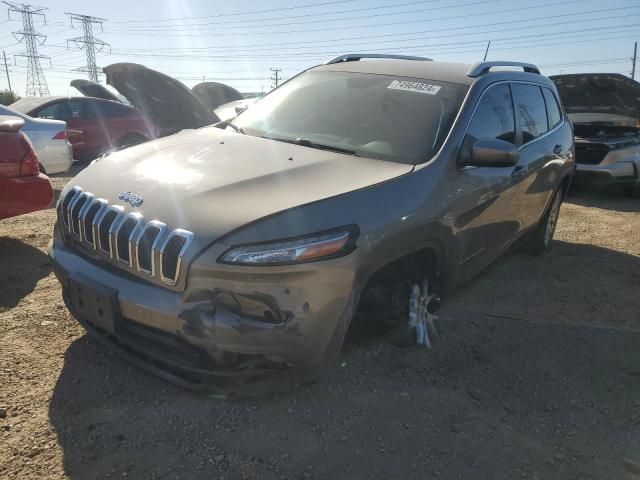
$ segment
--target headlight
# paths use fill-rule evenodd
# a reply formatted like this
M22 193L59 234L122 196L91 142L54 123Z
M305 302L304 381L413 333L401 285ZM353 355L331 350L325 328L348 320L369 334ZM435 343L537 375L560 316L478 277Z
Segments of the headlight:
M247 245L231 248L218 259L222 263L248 265L278 265L309 262L342 256L353 251L358 233L357 227L351 226L327 232L318 233L307 236L264 243Z

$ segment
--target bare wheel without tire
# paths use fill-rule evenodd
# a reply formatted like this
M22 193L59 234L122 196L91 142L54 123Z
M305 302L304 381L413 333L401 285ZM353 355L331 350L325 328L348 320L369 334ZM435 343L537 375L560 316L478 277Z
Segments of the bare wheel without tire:
M408 346L416 344L431 348L433 339L438 336L438 332L435 323L438 318L433 312L440 300L439 296L430 288L429 281L425 279L419 284L413 284L408 292L408 298L405 297L408 305L405 320L401 322L391 330L387 336L388 340L393 344L397 346Z
M528 245L530 253L540 255L548 252L551 248L553 236L555 231L563 198L563 192L560 188L555 194L540 223L536 228L530 240Z

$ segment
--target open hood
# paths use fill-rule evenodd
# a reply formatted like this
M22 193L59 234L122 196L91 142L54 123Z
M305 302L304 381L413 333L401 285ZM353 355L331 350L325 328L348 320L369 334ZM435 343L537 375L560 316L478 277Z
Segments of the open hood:
M235 89L227 85L216 82L203 82L193 87L192 91L201 101L205 105L212 111L218 107L229 102L243 99L243 95Z
M640 126L640 84L621 74L599 73L585 73L581 74L559 75L550 77L556 85L560 96L566 110L574 124L632 128Z
M103 69L107 79L107 83L128 99L134 107L153 122L156 126L169 131L197 128L219 122L219 120L212 110L208 109L190 89L176 79L141 65L132 63L118 63L107 66Z
M80 91L84 96L120 102L120 99L102 85L98 83L84 79L77 79L70 82L70 85Z

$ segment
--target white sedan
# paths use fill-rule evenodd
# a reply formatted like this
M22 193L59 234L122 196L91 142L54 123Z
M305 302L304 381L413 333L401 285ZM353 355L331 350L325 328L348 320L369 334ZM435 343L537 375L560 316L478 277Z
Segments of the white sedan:
M24 120L24 125L21 129L27 136L32 143L40 164L40 170L47 175L58 173L66 172L70 167L73 162L73 154L72 147L67 138L66 122L62 121L34 118L14 110L6 106L0 105L0 115L10 115L19 117Z

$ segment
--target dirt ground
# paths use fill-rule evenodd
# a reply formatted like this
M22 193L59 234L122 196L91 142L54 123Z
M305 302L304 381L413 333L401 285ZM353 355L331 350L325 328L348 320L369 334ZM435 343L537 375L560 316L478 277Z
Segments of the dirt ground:
M128 364L89 339L64 309L59 288L45 254L55 217L52 209L0 222L0 479L64 478L77 479L128 478L161 479L363 479L640 479L640 200L582 191L572 194L563 207L552 253L540 258L512 252L471 283L447 297L440 311L443 334L433 350L396 348L375 337L351 337L333 374L324 381L275 396L241 401L217 401L173 387ZM58 192L68 178L53 179Z

